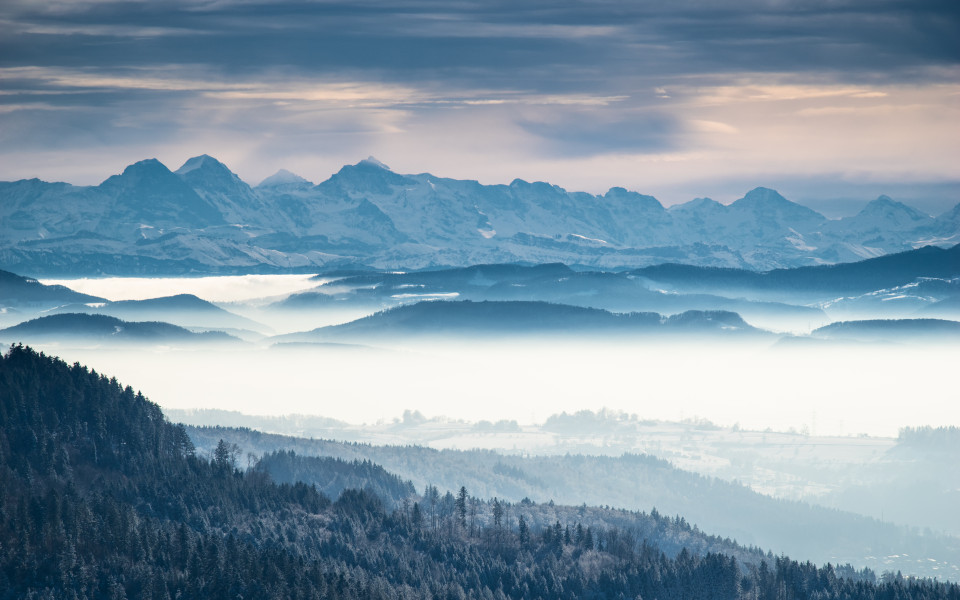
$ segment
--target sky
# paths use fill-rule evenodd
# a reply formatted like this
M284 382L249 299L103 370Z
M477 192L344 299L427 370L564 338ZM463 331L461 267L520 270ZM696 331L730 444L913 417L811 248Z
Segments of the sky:
M738 2L603 0L590 1L422 0L168 0L6 0L0 4L0 181L32 177L95 185L136 160L155 157L174 170L191 156L214 155L252 185L284 167L316 183L372 154L394 170L507 184L516 177L596 193L617 185L655 196L667 205L706 195L727 203L760 185L776 188L790 198L839 217L884 192L936 215L960 201L960 4L953 0L745 0Z

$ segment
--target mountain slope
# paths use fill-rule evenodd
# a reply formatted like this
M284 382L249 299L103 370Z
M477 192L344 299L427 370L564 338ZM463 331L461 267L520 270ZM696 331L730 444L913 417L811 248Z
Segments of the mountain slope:
M111 199L111 207L98 224L97 232L129 238L146 228L163 231L177 228L200 229L213 225L225 224L223 215L213 204L202 198L191 188L156 159L148 159L129 166L120 174L108 178L97 188Z
M175 173L199 196L215 208L225 222L231 224L279 228L288 227L288 223L283 220L277 220L275 214L251 188L219 161L207 155L201 155L187 160Z
M337 498L347 489L362 489L376 496L391 510L396 509L404 501L416 496L416 491L412 484L368 461L348 461L327 457L309 457L299 456L292 452L279 451L263 455L256 463L255 471L268 473L273 481L294 485L299 482L314 486L323 494L332 498Z
M500 497L516 503L526 498L572 505L610 505L636 510L656 509L665 514L680 514L703 530L716 532L745 544L812 559L816 562L841 562L921 573L960 576L960 540L951 537L919 536L905 528L850 513L767 497L740 485L685 472L662 460L650 456L625 454L619 457L570 455L521 457L483 450L471 451L443 450L410 446L379 446L267 434L246 429L186 427L198 448L211 448L221 437L256 455L290 449L299 455L335 457L345 460L370 460L420 487L431 484L455 491L462 484L482 497Z

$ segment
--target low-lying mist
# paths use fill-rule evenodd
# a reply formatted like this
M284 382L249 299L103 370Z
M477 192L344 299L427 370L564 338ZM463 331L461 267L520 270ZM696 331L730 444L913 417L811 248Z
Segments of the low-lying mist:
M768 343L699 341L602 343L568 338L500 340L428 341L394 348L344 345L280 345L267 348L244 344L212 348L75 348L53 343L41 348L70 362L79 361L134 387L167 408L217 408L264 415L317 414L359 424L399 418L407 408L427 415L474 421L510 419L523 423L541 422L551 414L604 407L637 414L642 418L674 421L695 417L756 430L795 430L819 434L866 434L894 436L901 426L960 424L960 406L953 373L957 354L946 349L889 346L772 348Z
M391 422L409 409L428 415L468 420L539 422L552 414L605 407L659 420L704 418L721 425L832 435L866 434L892 436L903 426L960 425L960 391L953 378L958 346L954 343L826 343L808 338L784 339L769 333L717 324L713 331L674 327L662 336L655 327L624 334L608 329L580 335L539 332L516 319L517 329L502 325L484 336L477 328L453 337L435 337L444 331L422 327L402 329L394 319L392 335L381 335L381 320L340 334L272 339L267 337L350 321L384 308L360 295L326 296L293 306L277 300L327 282L307 275L254 275L192 278L104 278L53 282L113 301L191 293L249 320L228 331L245 342L191 345L174 341L141 345L70 342L63 338L37 346L70 362L79 361L136 388L166 408L217 408L264 415L306 414L330 417L353 423ZM152 318L190 326L183 311L149 313ZM424 314L418 323L437 323L436 314ZM775 310L769 318L784 317ZM427 328L433 337L420 335Z

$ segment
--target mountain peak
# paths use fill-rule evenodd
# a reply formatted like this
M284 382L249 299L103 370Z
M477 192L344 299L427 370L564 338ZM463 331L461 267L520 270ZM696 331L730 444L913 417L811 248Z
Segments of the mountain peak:
M329 179L322 183L318 187L330 189L337 188L342 192L349 190L355 192L385 194L391 193L391 186L407 184L413 181L404 176L394 173L383 163L371 156L353 165L346 165Z
M387 171L391 171L390 167L388 166L371 155L367 158L359 162L357 166L370 166L379 168L383 169Z
M169 169L161 162L155 158L150 158L139 161L127 166L122 173L124 175L129 175L145 173L170 173Z
M192 171L203 169L229 170L225 165L216 159L206 154L204 154L188 159L175 173L182 176Z
M673 211L678 211L682 212L687 211L715 211L719 209L722 210L726 208L724 205L708 197L703 197L699 198L695 198L684 203L677 204L670 206L668 210Z
M296 174L284 169L280 169L274 174L268 177L259 183L257 187L262 188L272 188L284 186L299 185L313 185L308 180Z
M217 191L229 195L239 194L244 195L249 194L249 186L245 183L223 163L208 155L204 154L189 159L174 173L202 195Z
M788 218L794 221L794 226L803 221L823 222L827 218L816 211L787 199L775 190L763 187L757 187L749 192L742 198L729 205L735 212L750 213L766 216L764 218L774 218L774 214L780 216L777 218Z
M151 158L136 162L125 167L121 174L111 176L100 185L109 188L125 185L130 185L134 182L145 181L157 182L177 179L171 171L161 162L155 158Z
M111 210L101 222L104 227L128 227L132 224L142 224L165 227L175 225L181 227L187 226L201 228L206 226L223 224L223 217L217 208L204 199L185 181L186 177L173 173L157 159L147 159L133 164L124 169L123 174L111 176L100 185L99 189L112 197Z
M894 218L895 214L906 218L911 221L919 221L931 218L930 217L907 205L895 200L886 195L882 195L869 203L858 213L857 217L879 217Z
M603 197L607 201L612 201L629 202L641 205L646 208L662 211L664 207L655 197L628 190L622 187L611 187Z
M868 203L861 212L871 209L894 207L898 208L902 207L909 208L901 202L893 200L892 198L886 195L880 195L880 196Z
M779 203L790 202L778 192L770 188L761 187L757 187L747 193L742 199L737 201L738 202L742 201L757 202L764 202L766 203L773 202Z

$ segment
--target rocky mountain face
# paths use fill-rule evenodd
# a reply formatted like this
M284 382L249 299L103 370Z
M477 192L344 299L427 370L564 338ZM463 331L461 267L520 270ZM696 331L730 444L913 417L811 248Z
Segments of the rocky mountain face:
M635 268L667 262L761 270L852 261L931 244L945 246L960 242L960 205L935 219L883 195L854 216L833 221L766 188L757 188L728 206L703 198L665 209L655 198L615 187L601 196L569 191L547 183L516 180L508 185L487 185L425 174L399 175L372 157L345 167L318 186L284 170L252 188L216 159L205 155L190 159L174 173L154 158L136 163L97 186L84 187L33 180L0 183L0 268L35 274L171 274L197 272L267 272L293 269L310 270L346 267L415 268L513 262L557 262L601 268Z

